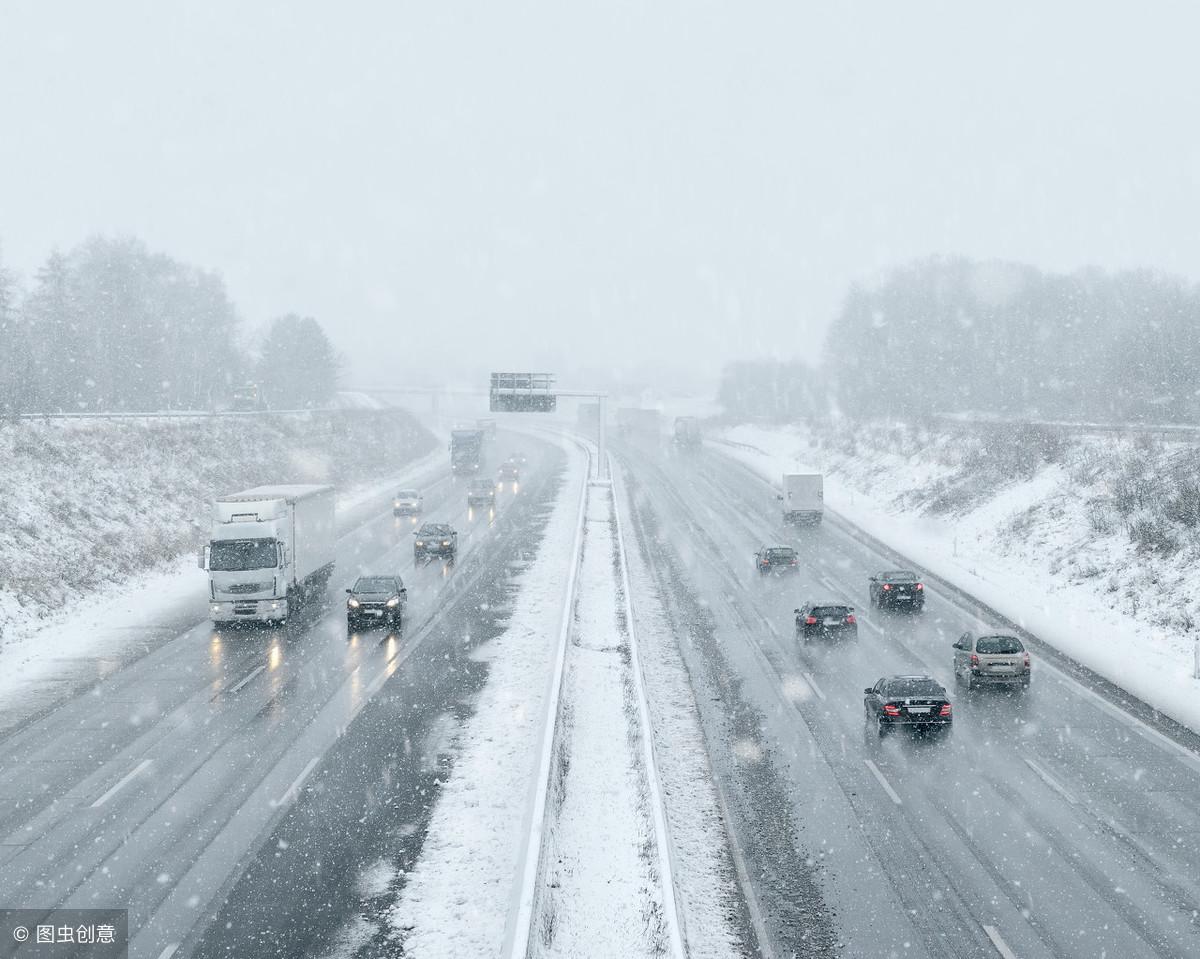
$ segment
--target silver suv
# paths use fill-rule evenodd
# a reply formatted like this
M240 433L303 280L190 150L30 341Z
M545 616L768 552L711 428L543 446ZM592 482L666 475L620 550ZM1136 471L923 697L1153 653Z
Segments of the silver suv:
M1026 688L1030 685L1031 669L1030 657L1019 638L1006 634L995 634L976 636L968 632L963 634L954 645L954 669L956 681L964 685L968 691L976 686L988 685Z

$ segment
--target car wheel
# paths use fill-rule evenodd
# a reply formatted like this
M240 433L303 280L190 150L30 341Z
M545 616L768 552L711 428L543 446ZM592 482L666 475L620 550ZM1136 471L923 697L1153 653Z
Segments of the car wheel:
M356 627L356 622L352 617L347 617L347 630L354 631Z

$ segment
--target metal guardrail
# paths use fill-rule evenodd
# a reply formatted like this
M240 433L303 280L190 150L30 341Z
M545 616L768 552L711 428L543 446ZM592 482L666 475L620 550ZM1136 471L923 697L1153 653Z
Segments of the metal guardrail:
M1180 439L1200 439L1200 425L1136 423L1101 423L1055 420L1042 420L1023 418L1004 418L958 414L934 413L927 418L946 427L975 428L985 426L1028 426L1056 430L1074 435L1105 434L1155 435Z

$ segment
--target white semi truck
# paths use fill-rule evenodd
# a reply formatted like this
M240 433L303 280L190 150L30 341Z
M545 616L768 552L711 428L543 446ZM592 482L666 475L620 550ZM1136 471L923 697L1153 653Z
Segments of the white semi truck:
M811 524L819 523L823 516L823 475L816 473L806 474L783 474L782 491L779 497L783 504L782 509L784 522L798 524L806 523Z
M201 554L200 565L210 573L210 615L214 622L282 622L307 600L323 594L335 566L335 488L321 485L285 485L258 487L220 498L215 502L211 540Z

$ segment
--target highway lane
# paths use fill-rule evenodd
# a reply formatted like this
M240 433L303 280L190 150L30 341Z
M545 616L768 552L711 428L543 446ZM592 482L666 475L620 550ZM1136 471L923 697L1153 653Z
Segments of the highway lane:
M382 512L344 536L338 544L337 569L327 605L310 608L282 628L215 629L203 622L0 740L5 799L0 804L0 869L5 879L1 905L37 908L102 902L130 907L131 928L141 928L185 883L192 891L172 913L175 925L199 916L208 898L259 839L265 826L292 802L319 756L411 653L424 623L458 600L463 580L494 561L498 527L526 510L526 488L502 490L496 511L467 510L464 481L445 476L426 489L426 519L452 521L460 531L460 560L453 570L439 562L413 568L411 523ZM347 636L340 590L360 572L400 571L410 589L409 619L399 636L379 631ZM559 454L546 446L503 436L496 447L499 454L520 446L531 451L530 477L547 476ZM184 936L187 927L156 931L164 941ZM146 955L158 942L136 940Z
M890 615L866 608L867 575L892 563L832 525L801 532L782 525L770 486L711 450L692 457L655 457L644 451L621 460L636 484L645 519L682 571L675 589L693 592L692 603L709 619L716 642L685 642L718 777L726 777L734 798L731 834L753 859L748 874L776 876L787 864L754 831L780 827L754 805L767 763L787 800L792 838L814 863L812 875L835 922L843 954L974 956L1013 954L1020 956L1188 956L1200 953L1195 919L1200 902L1196 763L1139 730L1137 723L1037 662L1030 695L964 694L951 683L950 643L965 629L983 626L963 603L932 590L921 616ZM956 731L948 743L863 738L862 688L886 673L929 672L945 682L956 702ZM849 601L858 607L861 639L856 647L801 649L792 638L792 608L809 598ZM749 894L765 902L773 948L780 954L824 955L798 936L775 889L757 888ZM765 542L793 543L801 550L805 565L794 580L760 579L752 564L753 550ZM791 876L792 887L802 890L804 877Z

